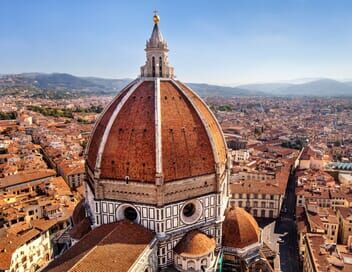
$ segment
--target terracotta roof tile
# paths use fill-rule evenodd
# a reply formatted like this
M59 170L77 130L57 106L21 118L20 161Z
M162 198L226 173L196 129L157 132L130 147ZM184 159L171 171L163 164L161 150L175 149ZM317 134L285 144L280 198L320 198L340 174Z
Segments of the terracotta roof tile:
M128 271L143 251L150 243L153 239L155 234L142 226L128 221L124 220L114 223L101 225L90 232L60 257L56 259L45 268L44 271L56 272L69 271L82 272L91 271L108 272L112 271L121 272Z
M254 218L247 212L243 209L238 207L230 207L225 212L225 220L223 224L223 245L227 247L242 248L250 245L259 241L259 236L260 230L258 225Z
M85 218L73 226L69 233L70 233L70 237L71 237L78 240L91 231L91 224L89 219L87 218Z
M5 177L5 178L0 179L0 188L3 188L19 184L42 179L49 177L55 176L56 174L57 173L53 170L49 169L41 169L37 170L23 171L17 174Z
M160 86L161 106L162 146L163 172L165 181L168 181L207 174L215 173L215 164L211 144L203 124L197 113L190 104L184 95L177 89L173 83L167 81L165 82L161 81Z
M178 254L182 256L203 256L215 250L216 243L214 238L210 237L206 234L198 230L193 230L186 234L179 242L174 249L174 251Z
M150 81L146 81L141 84L129 98L121 109L113 123L102 157L101 168L101 178L118 179L124 180L127 175L131 180L155 182L155 137L154 82Z
M125 88L119 93L117 97L108 107L105 112L102 113L96 124L96 126L92 135L89 146L88 145L89 150L87 159L87 163L89 167L93 170L94 169L99 148L99 145L101 141L106 127L113 112L117 105L122 99L126 94L128 92L129 88Z
M160 80L160 97L162 157L162 172L165 182L186 178L215 173L215 168L216 157L219 157L220 164L224 166L226 159L226 145L219 125L209 109L202 100L183 84L175 83L170 80ZM128 175L130 181L155 183L156 177L156 167L155 94L155 86L154 81L145 80L137 87L122 107L114 120L102 153L100 178L122 180ZM89 145L87 162L90 169L94 171L98 150L106 127L121 99L131 87L129 87L117 97L102 115L94 131ZM209 136L206 127L211 131Z

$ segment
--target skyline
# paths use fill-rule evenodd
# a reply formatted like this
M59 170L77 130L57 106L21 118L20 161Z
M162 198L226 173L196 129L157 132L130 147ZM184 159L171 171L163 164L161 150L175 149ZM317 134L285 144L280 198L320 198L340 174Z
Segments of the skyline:
M261 82L282 81L303 78L316 78L351 79L352 43L352 3L347 1L306 1L302 0L290 1L250 1L223 2L219 5L211 2L194 1L190 4L184 1L178 3L157 1L146 3L135 1L131 3L105 1L103 6L96 1L59 1L32 2L26 1L3 1L0 19L0 74L29 72L68 73L80 76L94 76L108 78L133 78L139 75L139 70L145 61L145 42L151 34L153 10L157 9L161 18L160 28L169 45L170 53L170 64L175 67L175 72L178 78L187 82L200 82L230 85Z

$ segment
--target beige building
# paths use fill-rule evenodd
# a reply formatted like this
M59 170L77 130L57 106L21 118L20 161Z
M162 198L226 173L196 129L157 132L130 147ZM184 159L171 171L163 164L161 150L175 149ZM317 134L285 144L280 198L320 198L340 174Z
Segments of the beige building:
M330 160L329 156L323 154L322 151L314 149L309 146L304 148L303 152L301 154L299 162L299 169L313 169L320 170L324 169L327 164L328 164Z
M332 245L326 242L323 236L318 234L307 234L305 237L305 252L303 264L303 272L321 272L336 271L347 272L352 271L352 264L351 260L352 256L352 247L350 246Z
M45 265L50 261L52 254L52 248L50 239L49 228L39 229L41 228L36 228L27 223L23 222L15 225L12 225L10 229L3 230L0 236L0 271L13 272L19 272L36 271Z
M296 192L297 200L296 205L299 207L304 207L307 203L311 203L315 202L320 207L331 207L331 203L330 194L328 189L323 187L315 187L307 186L309 187L304 187L296 188Z
M63 160L65 161L60 162L57 166L58 173L62 176L70 188L76 188L82 185L84 181L85 177L85 174L84 161L73 161L75 162Z
M248 160L250 156L249 151L246 149L242 149L238 150L234 150L232 151L232 155L234 162L243 162Z
M352 237L352 209L350 208L341 207L337 209L337 215L339 223L339 240L342 244L347 245L349 237Z
M245 209L249 212L255 217L270 218L278 218L281 208L283 199L283 195L277 193L276 188L265 188L257 189L253 190L254 184L249 182L247 183L242 183L241 185L233 184L229 187L233 193L231 194L230 205L236 207L240 207ZM255 191L259 191L255 193Z
M241 207L245 209L255 217L268 218L278 218L281 210L289 175L289 166L284 166L277 173L269 174L257 172L252 173L243 172L237 173L238 177L230 182L230 188L231 196L229 201L231 206L236 207Z
M324 235L327 242L337 244L338 235L339 229L339 223L336 215L334 211L330 208L322 208L316 205L318 203L308 203L305 208L308 225L308 231L311 233L318 233Z

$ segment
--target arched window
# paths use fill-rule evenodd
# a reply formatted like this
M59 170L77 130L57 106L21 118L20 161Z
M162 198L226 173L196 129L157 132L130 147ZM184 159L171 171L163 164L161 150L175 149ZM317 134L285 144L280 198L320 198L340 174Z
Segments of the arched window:
M202 267L207 268L208 264L207 263L207 258L203 258L201 261L201 266L204 266Z
M196 266L195 263L195 261L191 260L190 259L187 263L187 270L194 270Z
M155 58L153 55L152 60L152 77L155 77Z
M177 257L177 264L181 266L182 264L182 260L178 255Z
M159 76L162 77L162 57L159 57Z

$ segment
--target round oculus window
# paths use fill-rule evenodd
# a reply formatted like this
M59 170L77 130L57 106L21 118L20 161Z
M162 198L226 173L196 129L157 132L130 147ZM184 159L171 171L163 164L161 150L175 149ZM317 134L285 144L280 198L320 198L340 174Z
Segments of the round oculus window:
M189 203L185 205L182 212L184 213L182 214L186 217L190 217L195 214L196 209L195 205L193 203Z
M181 220L186 224L192 224L198 221L201 216L202 216L203 208L202 203L198 200L194 200L189 202L188 202L182 207L181 214Z
M123 204L119 206L116 211L116 219L117 221L121 220L126 219L133 222L138 223L139 223L140 219L140 217L139 213L135 207L131 205L127 204Z
M129 220L131 221L135 221L136 220L138 216L137 212L134 208L130 207L128 207L124 209L124 217Z

